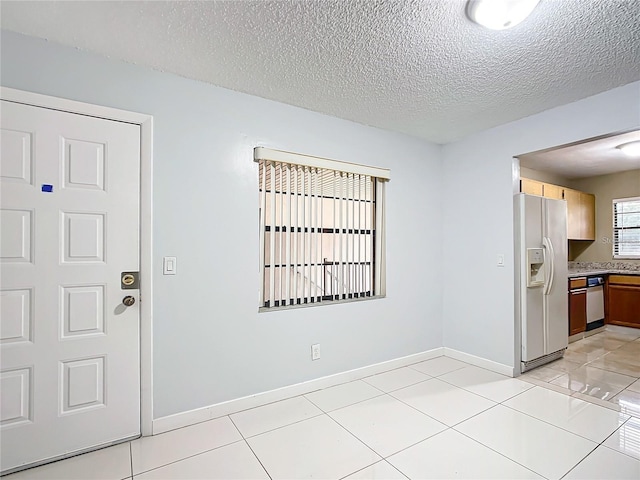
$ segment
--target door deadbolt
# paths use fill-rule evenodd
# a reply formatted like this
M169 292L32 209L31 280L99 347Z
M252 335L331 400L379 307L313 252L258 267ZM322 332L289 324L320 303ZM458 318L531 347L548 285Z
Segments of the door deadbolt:
M140 288L139 285L139 272L134 272L129 271L125 272L121 272L121 289L125 290L128 289L136 289Z
M135 298L132 296L125 296L122 301L123 304L128 307L134 305L135 301Z

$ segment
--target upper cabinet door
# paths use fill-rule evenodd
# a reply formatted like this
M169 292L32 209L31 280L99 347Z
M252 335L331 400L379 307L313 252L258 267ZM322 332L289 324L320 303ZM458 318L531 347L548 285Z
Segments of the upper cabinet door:
M543 183L533 180L525 178L521 178L521 192L527 194L535 195L539 196L543 196Z
M563 199L563 187L556 185L544 183L543 187L543 191L544 197L554 199Z
M582 218L580 202L580 191L564 188L564 198L567 203L567 217L568 239L582 239L582 233L581 222Z

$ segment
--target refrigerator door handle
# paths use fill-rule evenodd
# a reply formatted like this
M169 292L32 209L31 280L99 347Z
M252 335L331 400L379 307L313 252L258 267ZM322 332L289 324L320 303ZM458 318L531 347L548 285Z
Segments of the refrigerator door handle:
M550 260L551 260L550 264L551 270L550 272L548 285L546 294L549 295L553 286L555 274L555 252L552 240L548 236L547 239L550 250Z
M544 249L545 275L544 295L549 295L553 285L554 269L554 251L552 243L550 239L546 236L542 238Z

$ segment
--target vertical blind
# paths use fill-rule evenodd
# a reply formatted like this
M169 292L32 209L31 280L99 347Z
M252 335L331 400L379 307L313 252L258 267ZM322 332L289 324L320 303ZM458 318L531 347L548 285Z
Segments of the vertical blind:
M618 258L623 257L640 257L640 197L613 200L613 232L614 236L613 243L613 256Z
M260 303L261 307L280 307L384 295L384 186L389 174L386 170L261 148L255 148L254 159L259 165L260 219L260 255L261 277Z

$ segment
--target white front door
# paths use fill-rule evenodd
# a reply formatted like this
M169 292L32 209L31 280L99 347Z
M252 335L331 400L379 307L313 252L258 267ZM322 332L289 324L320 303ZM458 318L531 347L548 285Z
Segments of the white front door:
M139 270L140 126L27 105L2 100L1 121L0 268L1 468L3 472L140 435L139 290L121 290L121 272ZM123 304L124 296L131 295L136 302L128 307Z

